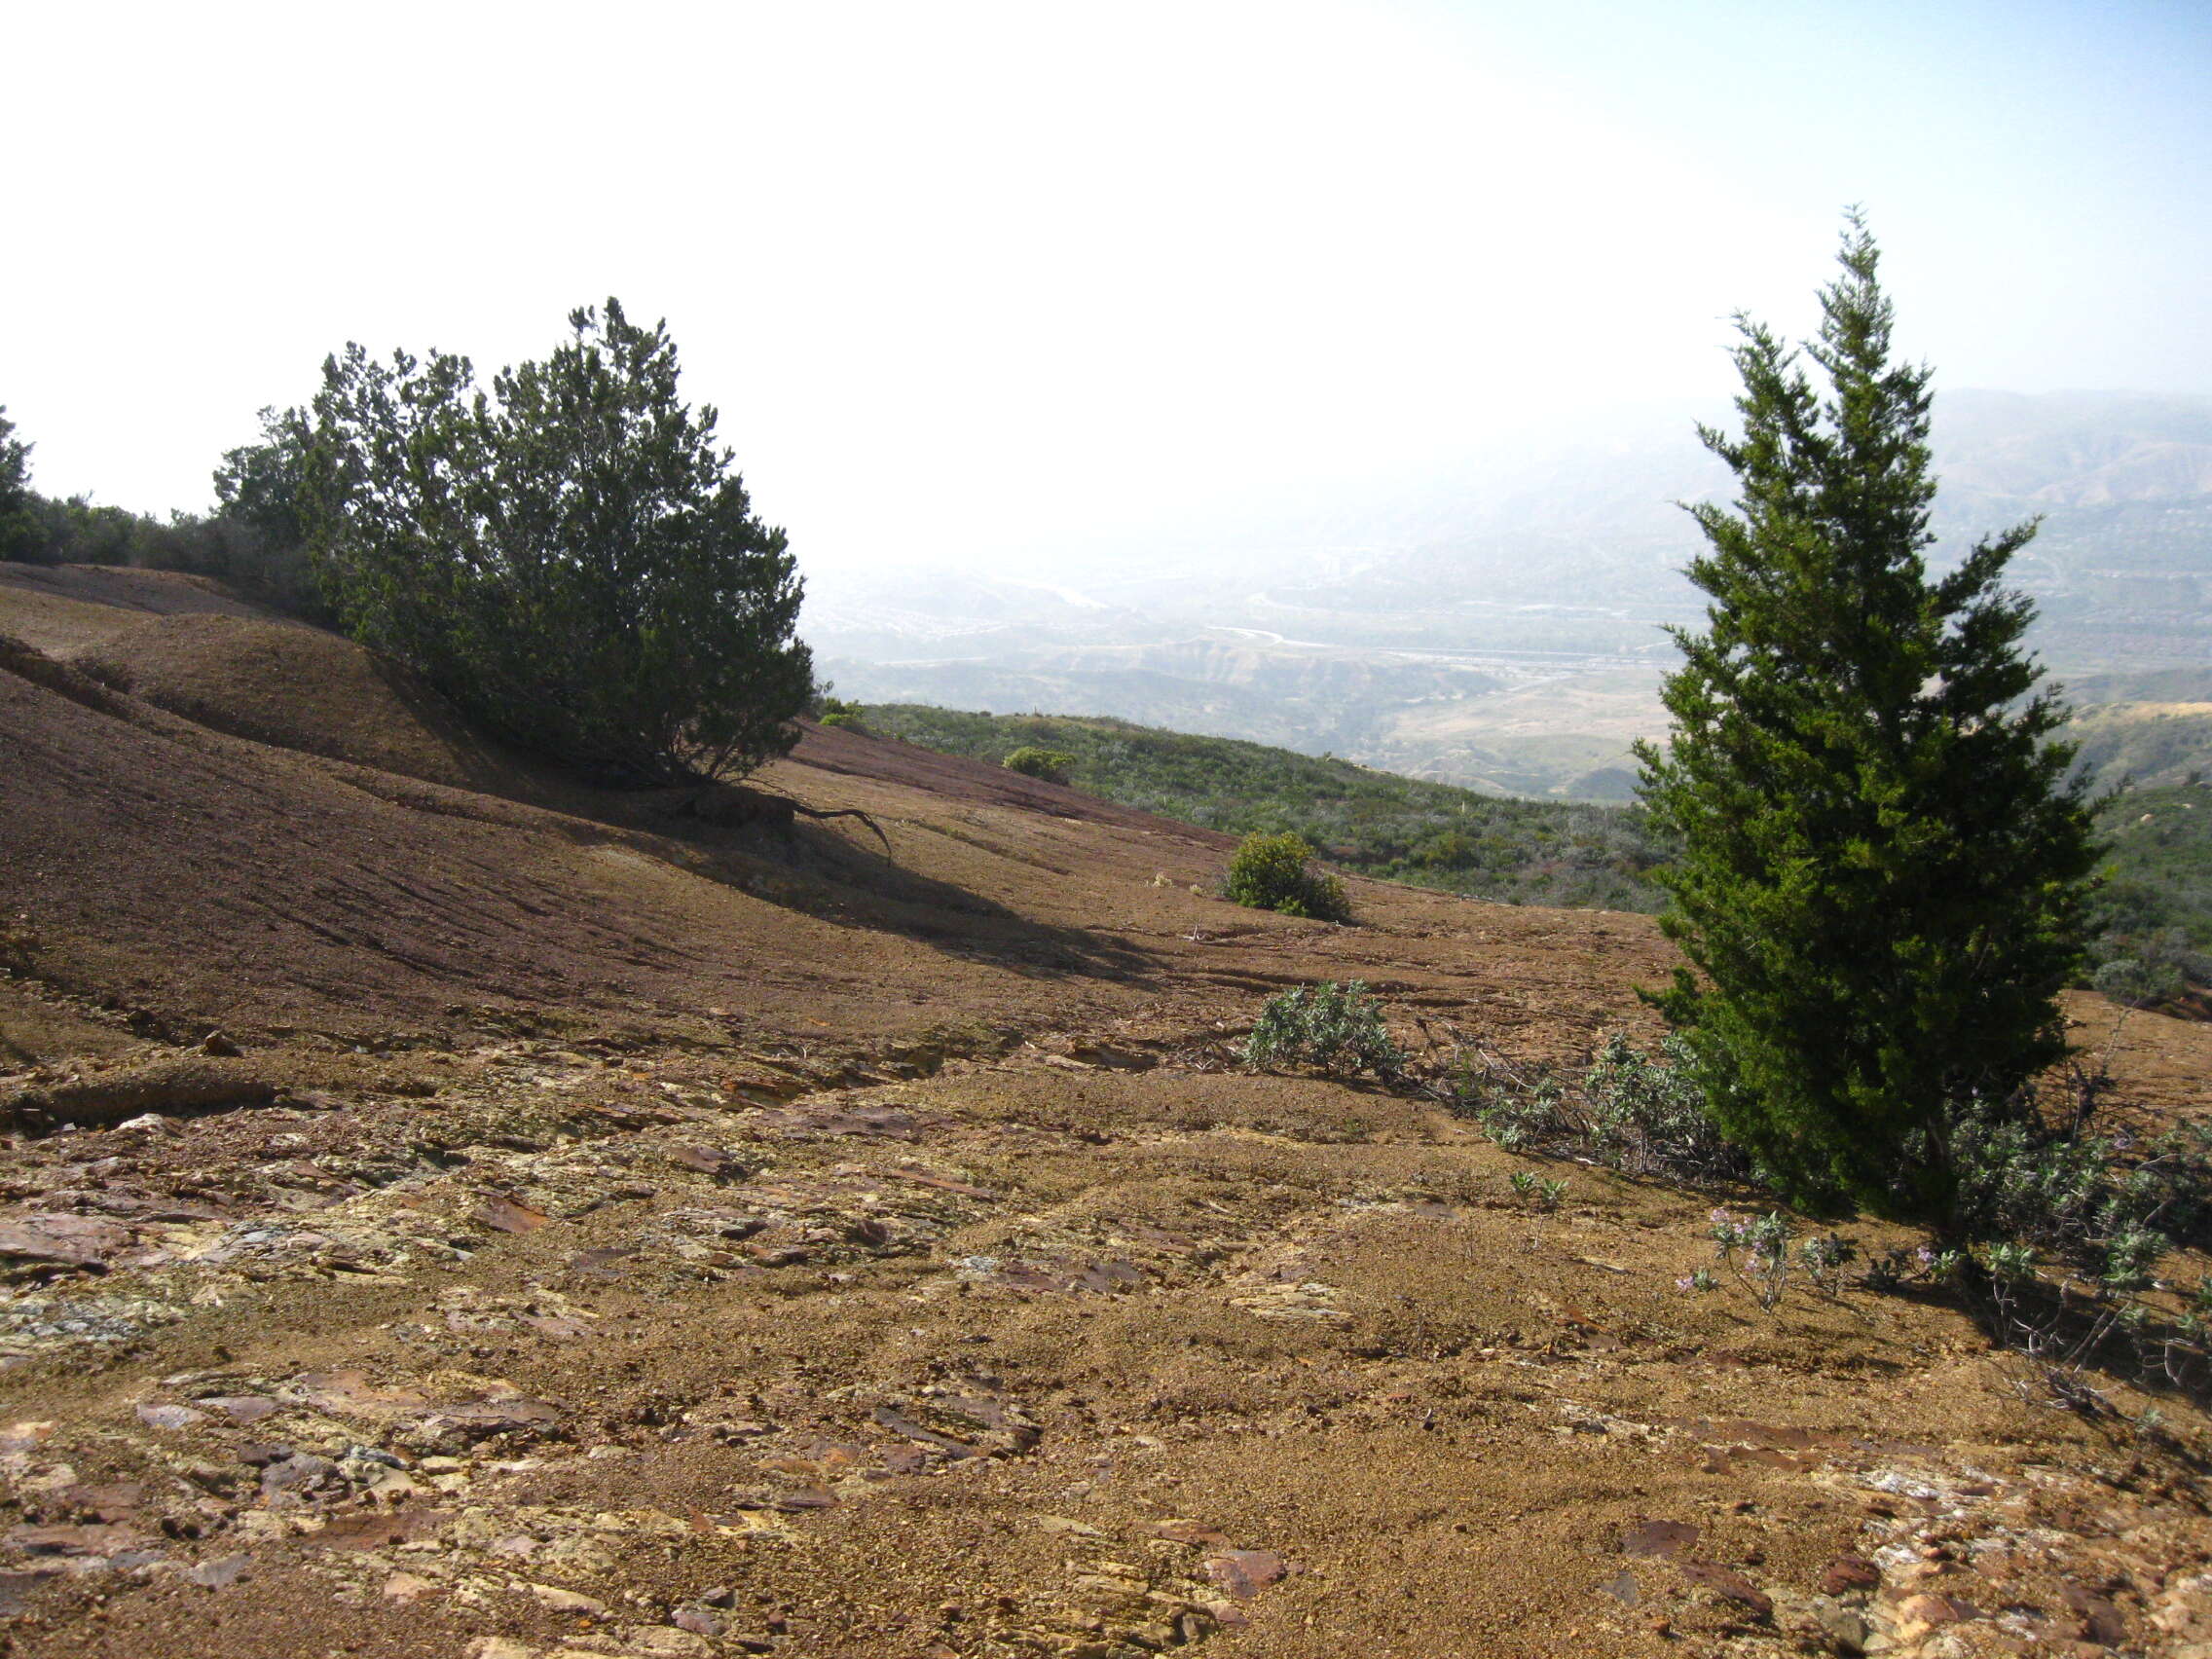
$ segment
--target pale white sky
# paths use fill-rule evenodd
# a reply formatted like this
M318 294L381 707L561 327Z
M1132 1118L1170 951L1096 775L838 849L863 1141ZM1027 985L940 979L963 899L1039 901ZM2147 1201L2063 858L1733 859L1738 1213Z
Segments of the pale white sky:
M693 399L716 402L759 508L789 528L803 567L1018 560L1044 571L1062 550L1122 542L1469 448L1517 422L1620 401L1725 394L1726 313L1741 305L1799 331L1829 265L1840 204L1862 201L1886 248L1905 344L1952 386L2212 391L2212 10L2193 0L789 0L782 4L115 5L84 0L15 11L0 132L11 168L0 262L0 402L33 442L36 486L146 510L205 506L219 451L253 437L256 407L308 399L322 356L347 341L466 351L483 370L552 347L570 307L618 294L634 316L669 318Z

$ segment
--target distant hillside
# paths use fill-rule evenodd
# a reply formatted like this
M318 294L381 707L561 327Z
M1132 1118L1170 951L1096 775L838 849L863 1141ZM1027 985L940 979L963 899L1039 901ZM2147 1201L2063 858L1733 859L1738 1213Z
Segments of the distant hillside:
M1666 857L1666 847L1638 808L1508 799L1244 741L1187 735L1110 719L973 713L917 705L861 705L857 715L866 732L994 764L1024 746L1057 750L1074 756L1068 782L1109 801L1232 833L1294 830L1335 863L1365 874L1503 902L1652 911L1662 903L1648 872ZM2097 937L2086 973L2120 958L2160 965L2202 986L2212 976L2212 787L2132 788L2104 806L2101 826L2112 846L2097 905Z
M2212 773L2212 701L2120 703L2083 708L2065 735L2080 743L2078 761L2104 789L2127 785L2145 789L2188 786Z
M1589 800L1625 799L1631 743L1665 729L1657 681L1675 655L1661 626L1697 622L1704 600L1680 572L1702 543L1678 501L1727 495L1727 471L1696 443L1694 423L1728 411L1685 407L1605 412L1293 509L1225 535L1140 548L1080 568L1043 539L1031 572L993 580L969 572L890 571L812 577L805 630L827 674L860 699L1095 715L1346 756L1394 771L1496 793ZM2083 703L2212 698L2153 687L2212 665L2212 399L2130 394L1941 391L1935 408L1939 562L1999 528L2040 515L2043 529L2010 572L2040 609L2031 645Z
M2212 952L2212 788L2196 787L2130 791L2106 807L2103 827L2113 845L2109 867L2112 887L2139 929L2173 928L2181 937L2172 942L2199 952Z
M1656 909L1659 894L1643 877L1661 856L1639 812L1630 808L1503 799L1456 787L1406 778L1329 756L1316 757L1240 740L1186 735L1109 719L968 713L917 705L865 705L859 716L866 731L991 763L1027 745L1073 755L1070 783L1116 802L1233 833L1294 830L1339 865L1368 874L1502 902L1639 910Z
M2099 927L2088 982L2120 996L2143 996L2175 1012L2212 1010L2203 988L2212 985L2212 788L2199 786L2127 791L2105 804L2102 827L2111 843L2104 886L2095 900ZM2200 988L2194 999L2181 994L2185 984Z

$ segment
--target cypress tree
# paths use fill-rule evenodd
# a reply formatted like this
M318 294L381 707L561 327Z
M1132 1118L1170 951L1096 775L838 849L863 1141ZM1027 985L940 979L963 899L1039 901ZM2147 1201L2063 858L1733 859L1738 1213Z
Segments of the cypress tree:
M1710 599L1706 631L1671 630L1684 658L1662 691L1675 723L1669 748L1641 747L1642 795L1654 817L1681 837L1662 925L1691 962L1654 1001L1684 1036L1716 1123L1793 1198L1819 1208L1852 1204L1944 1224L1956 1192L1948 1132L1963 1113L1999 1111L2065 1051L2056 995L2080 958L2086 884L2097 855L2082 785L2067 781L2073 747L2052 738L2068 714L2021 645L2034 608L1999 578L2038 528L2032 520L1978 542L1953 570L1931 573L1930 369L1890 360L1893 308L1877 280L1878 247L1856 211L1849 216L1817 341L1803 349L1827 382L1818 394L1793 349L1739 314L1740 437L1701 425L1700 437L1735 473L1736 501L1689 506L1710 545L1688 571Z

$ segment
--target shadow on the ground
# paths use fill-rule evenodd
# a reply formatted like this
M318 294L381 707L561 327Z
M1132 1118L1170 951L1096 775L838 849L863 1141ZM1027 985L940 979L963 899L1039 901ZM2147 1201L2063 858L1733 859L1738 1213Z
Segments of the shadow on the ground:
M762 900L834 924L896 934L940 951L1034 977L1088 977L1151 982L1161 970L1154 958L1110 936L1033 918L963 887L921 873L899 863L888 836L872 818L857 813L834 814L843 828L803 817L784 795L726 787L718 789L719 810L701 817L685 792L645 792L612 798L618 809L608 818L672 842L688 854L679 866Z
M2103 1398L2100 1382L2120 1382L2149 1393L2177 1396L2201 1409L2212 1409L2212 1364L2208 1364L2201 1338L2155 1308L2137 1303L2138 1318L2118 1317L2116 1304L2099 1302L2040 1278L2001 1284L1984 1275L1950 1299L1964 1309L1994 1346L2016 1355L2034 1384L2048 1394L2050 1403L2093 1415L2114 1410Z

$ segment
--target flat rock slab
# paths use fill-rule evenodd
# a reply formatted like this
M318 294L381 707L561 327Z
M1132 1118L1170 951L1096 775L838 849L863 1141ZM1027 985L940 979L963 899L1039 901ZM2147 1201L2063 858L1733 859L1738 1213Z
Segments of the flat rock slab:
M1743 1607L1761 1620L1772 1617L1773 1605L1772 1600L1733 1569L1705 1563L1681 1562L1677 1564L1684 1579L1693 1585L1706 1590L1723 1601Z
M1673 1559L1694 1548L1701 1535L1700 1529L1693 1525L1675 1521L1646 1519L1637 1522L1623 1532L1620 1542L1621 1553L1632 1556L1664 1559Z
M824 1135L871 1137L918 1142L926 1131L949 1126L956 1121L940 1115L921 1114L897 1106L849 1105L838 1107L797 1107L762 1109L750 1122L783 1137L799 1138Z
M0 1221L0 1258L97 1270L131 1244L133 1234L128 1226L101 1218L69 1214L39 1214Z
M1263 1589L1279 1581L1288 1572L1288 1564L1282 1556L1272 1550L1232 1550L1206 1558L1203 1567L1208 1580L1237 1600L1250 1599Z
M548 1224L549 1217L514 1199L498 1195L489 1196L476 1212L474 1219L482 1225L497 1231L518 1235L531 1233Z

